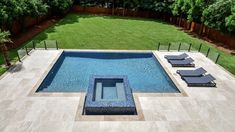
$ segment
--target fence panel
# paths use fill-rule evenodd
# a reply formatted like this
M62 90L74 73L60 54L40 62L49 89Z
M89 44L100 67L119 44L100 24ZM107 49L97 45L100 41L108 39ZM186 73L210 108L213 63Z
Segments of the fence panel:
M170 51L174 50L172 51L178 51L180 44L180 42L171 42L170 49Z
M208 59L209 57L212 61L217 62L217 60L220 54L215 50L210 50L210 52L208 54Z
M28 53L35 48L34 43L33 41L32 41L28 43L24 46Z
M27 55L26 49L27 48L23 47L18 50L17 51L19 59L23 58L26 54Z
M207 55L209 48L209 47L202 45L199 51L200 52L206 56L207 56Z
M161 45L158 45L158 50L163 51L168 51L168 44L162 43L158 43Z
M36 49L45 49L45 46L44 41L40 40L33 40L34 44Z
M46 49L58 49L58 45L56 40L45 40L44 42L46 45Z
M194 51L194 52L199 50L200 44L196 44L194 42L191 46L191 47L190 51Z
M189 51L190 45L189 43L181 43L178 48L179 51Z

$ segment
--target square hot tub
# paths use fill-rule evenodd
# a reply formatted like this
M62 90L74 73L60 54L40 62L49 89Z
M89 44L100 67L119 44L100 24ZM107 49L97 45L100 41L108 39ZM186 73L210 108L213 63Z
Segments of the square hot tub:
M86 97L84 108L84 114L89 115L133 115L137 114L131 88L130 88L128 83L127 76L105 76L93 75L90 79L89 85Z

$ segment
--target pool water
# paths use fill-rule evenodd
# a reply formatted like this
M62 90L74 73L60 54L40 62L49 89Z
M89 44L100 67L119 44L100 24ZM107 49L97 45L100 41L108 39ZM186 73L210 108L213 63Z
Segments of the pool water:
M117 93L117 89L116 85L113 84L113 85L108 84L110 85L104 85L103 83L102 90L102 97L101 98L106 100L109 99L117 99L118 98Z
M164 70L158 61L152 53L121 53L99 52L82 52L64 51L46 77L36 92L86 92L87 88L89 84L89 79L91 75L126 75L128 78L130 86L133 92L142 92L146 93L151 92L178 93L179 91ZM111 89L107 89L104 91L113 90Z
M117 93L117 88L115 86L111 87L107 87L105 86L103 87L102 88L102 99L109 100L117 99L118 98Z
M95 92L94 96L95 95L94 99L97 101L112 101L123 100L121 101L125 100L125 96L124 98L125 92L124 87L123 80L119 79L97 79L95 85Z

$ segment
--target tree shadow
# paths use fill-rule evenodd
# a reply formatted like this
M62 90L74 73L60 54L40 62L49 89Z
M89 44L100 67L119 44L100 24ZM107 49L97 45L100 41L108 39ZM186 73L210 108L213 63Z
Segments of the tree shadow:
M21 71L23 68L22 63L18 63L20 64L16 64L11 67L10 67L8 71L11 73L15 73Z
M157 22L158 23L171 25L169 23L163 20L158 19L154 18L146 18L134 16L107 16L99 15L102 17L106 19L118 19L129 20L133 20L146 21Z
M58 21L56 24L48 28L37 35L28 41L27 42L26 44L32 41L32 40L36 40L39 43L43 41L44 40L48 39L48 34L54 33L57 32L56 29L57 28L61 26L70 25L70 24L79 23L80 21L80 19L86 19L98 17L101 17L105 19L116 19L131 20L148 21L155 22L163 24L172 25L162 20L151 18L145 18L130 16L132 17L124 16L120 16L102 15L93 14L81 13L69 13L63 18L59 20Z

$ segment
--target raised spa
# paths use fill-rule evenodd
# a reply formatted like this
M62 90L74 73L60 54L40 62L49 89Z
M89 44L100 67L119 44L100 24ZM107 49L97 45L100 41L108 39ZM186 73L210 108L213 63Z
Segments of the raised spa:
M91 77L86 97L84 109L84 114L89 115L118 115L122 114L127 115L132 115L137 114L133 97L131 89L128 83L127 76L97 76L97 75Z

